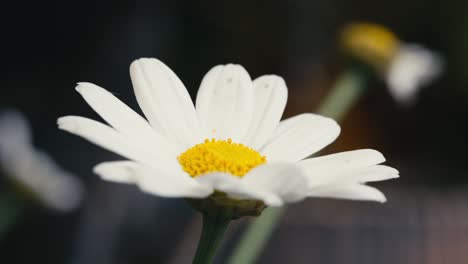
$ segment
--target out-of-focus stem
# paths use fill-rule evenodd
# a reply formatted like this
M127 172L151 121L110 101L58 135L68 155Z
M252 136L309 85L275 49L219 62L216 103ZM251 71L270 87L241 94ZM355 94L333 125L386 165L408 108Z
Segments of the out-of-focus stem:
M10 229L11 229L21 213L23 207L18 199L14 197L9 193L2 193L0 196L0 239L4 237Z
M333 118L338 121L342 120L345 115L357 101L364 92L367 78L365 70L354 68L343 73L340 78L336 81L335 85L320 105L317 112L322 115Z
M286 206L276 208L268 208L250 225L242 236L228 262L228 264L249 264L254 263L257 258L261 253L279 222L286 208ZM338 121L342 119L363 93L366 84L367 76L365 71L357 67L352 67L338 78L335 84L318 109L319 114L333 118Z

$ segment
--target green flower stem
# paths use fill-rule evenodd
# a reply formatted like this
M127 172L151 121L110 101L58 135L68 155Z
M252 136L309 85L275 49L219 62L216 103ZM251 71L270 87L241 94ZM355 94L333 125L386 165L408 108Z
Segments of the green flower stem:
M271 235L278 224L286 208L286 206L275 208L267 208L247 229L241 238L227 264L249 264L254 263L257 258L262 251ZM342 119L349 110L363 93L367 80L367 72L363 69L359 68L355 66L344 72L336 82L334 86L319 108L318 112L319 114L333 118L338 121Z
M334 87L327 96L319 107L317 112L322 115L333 118L338 121L342 120L345 115L357 101L364 92L367 81L367 72L363 69L359 68L355 67L343 73L341 77L336 82Z
M203 224L201 236L198 245L197 249L196 254L193 260L193 264L210 264L216 254L217 249L229 224L230 220L218 212L213 212L211 213L203 213Z
M14 197L9 193L2 193L0 196L0 239L7 234L7 233L11 228L14 224L21 213L22 209L22 206L19 200Z

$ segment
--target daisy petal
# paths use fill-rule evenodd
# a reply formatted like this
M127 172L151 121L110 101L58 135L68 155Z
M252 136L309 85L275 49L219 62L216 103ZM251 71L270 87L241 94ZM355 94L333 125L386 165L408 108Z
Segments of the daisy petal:
M192 146L200 141L200 130L197 116L191 99L185 87L178 77L163 63L157 59L143 58L133 62L130 67L130 73L138 103L149 120L152 125L168 138L180 144L183 149Z
M259 166L251 170L243 179L248 186L255 186L276 194L285 202L295 202L304 199L308 193L307 178L303 169L296 164L290 163L270 163L265 165Z
M82 96L85 100L101 117L118 131L128 136L146 143L150 142L164 147L165 150L169 150L173 147L165 141L166 140L153 129L146 120L118 99L111 93L100 87L91 83L79 83L76 89Z
M159 170L130 161L119 161L115 162L107 162L99 164L94 168L94 172L104 179L107 180L126 183L136 183L143 191L163 197L179 197L202 198L209 196L213 191L213 189L209 187L201 185L190 177L182 174L169 173L163 170Z
M313 186L321 185L336 181L337 178L342 179L344 178L340 176L343 172L346 173L358 169L367 167L384 162L385 160L384 156L378 151L370 149L360 149L362 150L357 150L338 153L319 157L312 158L300 161L300 165L305 168L309 179L309 183Z
M32 135L31 134L31 129L27 121L23 115L19 112L12 110L7 110L0 113L0 151L13 151L16 149L26 147L30 148Z
M118 154L129 159L139 161L148 164L153 164L155 160L166 164L167 167L176 168L179 166L174 158L166 152L159 148L159 146L153 146L143 145L136 141L122 135L112 128L104 124L87 118L76 116L66 116L58 119L58 125L60 129L82 137L95 144Z
M253 83L254 89L254 95L255 101L253 113L253 118L246 137L245 143L250 146L257 149L261 147L271 136L274 130L280 122L287 100L288 91L285 82L281 77L273 75L266 75L255 79Z
M323 186L330 186L338 184L351 184L373 182L387 180L397 178L399 177L398 171L395 169L387 166L381 165L375 165L367 167L361 168L349 171L341 171L337 173L331 174L326 172L318 177L316 174L312 175L308 174L309 180L309 186L312 188Z
M332 119L318 115L307 113L308 114L303 114L281 121L279 126L275 131L272 137L261 150L262 154L266 155L268 161L287 161L292 162L301 160L318 151L328 145L336 139L340 132L340 126Z
M196 104L197 113L205 129L206 138L231 139L238 142L245 137L252 119L253 105L254 101L252 83L250 76L242 66L230 64L217 66L210 70L205 76L201 84L197 95Z
M420 89L431 82L443 72L443 61L440 56L416 44L406 44L401 46L392 60L390 65L386 73L386 80L391 94L397 101L399 103L406 105L410 104L414 102Z
M279 196L274 193L264 190L261 186L253 185L248 184L240 178L226 173L213 173L201 176L200 176L195 179L204 185L210 186L214 189L224 192L230 197L236 199L250 199L261 200L266 204L270 206L280 206L284 203Z
M93 168L93 172L98 175L103 179L109 181L121 183L134 183L135 181L134 175L132 172L136 163L132 161L122 161L104 162L97 165Z
M350 179L354 178L356 182L363 183L381 181L392 179L399 178L399 174L398 170L388 166L382 165L376 165L356 171L349 175L342 177Z
M334 186L319 188L313 190L309 193L309 197L314 197L333 198L355 200L364 200L381 202L382 203L386 201L384 194L376 188L370 186L358 184L348 185Z
M343 152L317 157L312 158L301 161L300 164L307 168L308 172L316 174L330 173L330 169L333 173L340 171L346 171L378 164L384 162L385 160L384 156L379 152L375 150L371 149L362 149L356 150Z

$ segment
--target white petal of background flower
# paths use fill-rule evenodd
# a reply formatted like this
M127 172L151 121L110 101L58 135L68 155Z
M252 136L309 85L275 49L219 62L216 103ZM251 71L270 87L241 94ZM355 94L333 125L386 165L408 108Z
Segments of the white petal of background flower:
M75 177L61 168L45 153L34 148L31 141L31 131L26 119L20 113L13 111L5 111L0 116L0 166L8 177L14 181L24 186L31 192L46 206L53 209L63 211L70 211L78 207L82 201L85 193L84 187L80 180Z
M180 149L185 149L194 145L202 140L198 118L194 106L186 88L177 76L163 63L157 59L147 58L143 58L133 62L130 67L130 72L132 81L137 99L140 106L151 123L159 131L168 138L180 145Z
M254 98L255 100L253 114L253 119L250 125L249 130L245 139L243 142L255 149L260 148L271 136L274 130L279 124L286 105L288 93L286 85L284 81L281 77L273 75L266 75L255 79L253 83L254 89Z
M443 71L443 63L440 56L418 45L412 44L405 44L400 48L392 62L386 76L387 82L392 95L399 103L408 104L413 102L419 90L425 85L437 78Z
M21 179L22 183L29 187L34 193L38 194L39 198L43 201L45 205L60 211L71 211L77 208L85 198L85 189L82 183L77 177L62 169L52 160L50 156L43 152L31 149L28 153L23 153L16 164L19 170L15 174L17 179Z
M162 166L158 169L129 161L117 161L115 162L106 162L99 164L94 168L94 172L104 179L118 182L131 183L131 182L135 183L144 191L156 195L164 197L180 197L203 198L209 195L214 191L210 186L204 186L187 175L186 175L180 171L178 173L167 169Z
M243 139L248 131L253 115L253 106L254 102L253 85L250 76L242 66L238 65L229 64L227 65L220 65L215 67L208 72L203 79L197 94L196 103L196 109L201 122L205 129L205 138L211 138L224 139L231 138L233 141L238 142Z
M31 129L27 121L23 115L13 110L6 110L1 113L0 118L0 141L1 149L7 153L13 151L13 152L19 147L20 149L27 148L31 147L32 141Z
M340 132L340 126L332 119L317 115L308 113L295 116L291 118L281 121L279 126L275 131L272 137L261 150L262 154L266 155L268 161L298 161L307 157L315 153L331 143L336 139Z

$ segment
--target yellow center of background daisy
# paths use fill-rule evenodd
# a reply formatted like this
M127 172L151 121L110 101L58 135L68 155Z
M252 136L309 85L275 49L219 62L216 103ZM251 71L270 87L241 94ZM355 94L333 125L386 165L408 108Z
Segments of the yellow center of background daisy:
M348 52L359 59L380 69L387 67L397 51L400 44L398 37L390 30L380 25L371 23L352 23L344 28L341 34L341 43L347 52Z
M198 144L187 150L178 157L178 161L182 166L185 172L194 177L212 172L223 172L242 177L253 168L266 162L266 157L261 155L260 153L240 143L233 143L231 139L225 140L206 139L204 143Z

